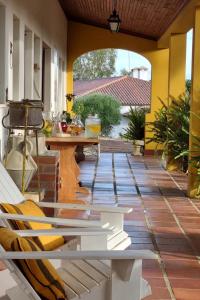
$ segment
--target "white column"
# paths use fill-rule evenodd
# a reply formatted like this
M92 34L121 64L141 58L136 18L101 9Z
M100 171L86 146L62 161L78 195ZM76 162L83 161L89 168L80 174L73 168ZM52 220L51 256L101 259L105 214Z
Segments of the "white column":
M13 22L13 99L16 100L20 100L24 98L24 24L18 19L14 17Z
M1 44L0 51L0 67L1 65L0 74L0 103L4 103L5 102L6 94L6 53L6 20L6 10L4 6L0 6L0 46Z
M32 32L26 29L25 33L24 52L25 50L24 57L24 64L25 62L24 68L25 90L24 92L25 98L29 99L33 99L33 89L34 69L34 37Z
M5 77L5 82L6 86L8 89L8 99L11 99L12 101L13 95L13 15L9 8L7 6L6 8L6 27L5 25L6 33L6 41L5 48L6 52L5 59L6 72Z
M47 112L51 110L51 98L52 94L51 81L51 72L52 74L51 67L52 69L51 62L52 58L51 57L51 49L49 48L45 48L44 51L44 83L43 81L44 89L44 110Z
M42 84L41 86L42 80L42 42L40 38L36 37L34 39L34 99L37 100L41 100L42 88Z
M63 109L63 93L62 95L63 89L63 79L62 64L62 60L59 56L59 60L58 75L58 95L59 109L60 113Z
M63 110L66 110L66 101L67 87L67 83L66 68L66 63L67 62L63 61L62 66L63 82L62 89L63 105Z
M13 20L13 100L17 101L18 99L19 101L19 55L20 51L19 46L19 38L20 24L19 19L18 19L14 17Z
M25 89L25 78L24 74L25 70L25 25L20 19L19 36L19 98L20 100L25 98L25 93L24 95Z

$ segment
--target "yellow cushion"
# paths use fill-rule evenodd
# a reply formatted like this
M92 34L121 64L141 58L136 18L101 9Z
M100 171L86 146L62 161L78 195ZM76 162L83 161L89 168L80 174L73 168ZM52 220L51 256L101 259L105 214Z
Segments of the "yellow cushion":
M64 287L64 283L58 274L53 266L49 261L45 259L37 260L31 260L26 259L22 260L16 260L16 263L26 278L37 293L38 293L42 300L61 300L67 299L65 294ZM20 237L7 228L0 228L0 243L6 251L23 251L21 252L30 251L42 251L31 239L25 238Z
M33 216L44 217L45 215L39 206L32 200L26 200L16 205L5 203L0 203L0 207L4 212L14 214L28 215ZM64 238L61 236L42 236L40 237L34 237L33 240L38 244L41 249L46 251L53 250L59 247L64 244ZM21 221L11 220L10 222L12 227L15 229L19 229L23 230L28 229L36 230L47 229L51 229L54 227L50 224L40 223L35 222Z

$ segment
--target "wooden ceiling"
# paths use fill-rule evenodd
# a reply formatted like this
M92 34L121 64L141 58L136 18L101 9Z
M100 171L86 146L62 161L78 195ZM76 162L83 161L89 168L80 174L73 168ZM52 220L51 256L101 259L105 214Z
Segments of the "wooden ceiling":
M159 39L176 17L181 10L190 0L119 0L115 1L111 0L59 0L68 20L71 20L100 27L108 28L107 20L113 9L113 3L116 2L116 8L121 20L120 28L120 32L122 32L155 40Z

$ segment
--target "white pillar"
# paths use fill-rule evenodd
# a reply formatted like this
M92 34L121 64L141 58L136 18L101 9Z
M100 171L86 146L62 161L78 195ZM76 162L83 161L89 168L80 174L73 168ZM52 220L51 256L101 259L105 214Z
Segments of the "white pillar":
M15 17L14 16L13 23L13 99L16 100L20 100L24 98L24 25L20 20Z
M47 112L51 110L51 96L52 92L51 83L52 79L51 81L51 61L52 60L51 55L51 49L49 48L45 48L44 51L44 83L43 81L44 89L44 100L43 98L44 104L44 110Z
M24 57L24 64L25 62L24 71L25 86L24 89L24 95L26 99L33 99L33 88L34 68L34 40L33 33L30 31L26 29L25 31L25 35L24 50L25 50Z
M0 102L3 103L5 102L6 96L6 87L7 89L6 82L6 63L5 65L6 57L6 51L5 47L6 39L6 28L5 30L6 22L6 10L4 6L0 6L0 46L1 44L0 51L0 67L1 65L0 74Z
M13 15L9 8L7 7L6 6L5 25L6 34L5 49L5 66L6 70L5 77L5 84L8 89L8 99L11 99L12 101L13 95Z
M36 37L34 39L34 99L37 100L41 100L42 88L42 84L41 86L42 80L42 42L40 38Z

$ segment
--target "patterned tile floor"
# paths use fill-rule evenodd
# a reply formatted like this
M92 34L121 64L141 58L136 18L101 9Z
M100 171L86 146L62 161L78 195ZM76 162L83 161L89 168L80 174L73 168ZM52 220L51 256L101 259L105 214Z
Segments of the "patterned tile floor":
M86 161L81 163L81 179L84 185L90 187L93 193L87 198L94 203L114 204L116 201L122 206L129 206L134 208L134 212L126 217L125 227L132 239L131 249L150 249L156 251L159 255L159 261L152 261L148 260L143 262L143 276L150 282L153 292L151 296L146 298L146 300L200 300L200 201L186 198L187 179L186 175L177 172L169 173L164 170L157 159L150 157L133 157L122 153L118 154L103 153L98 164L94 161Z

